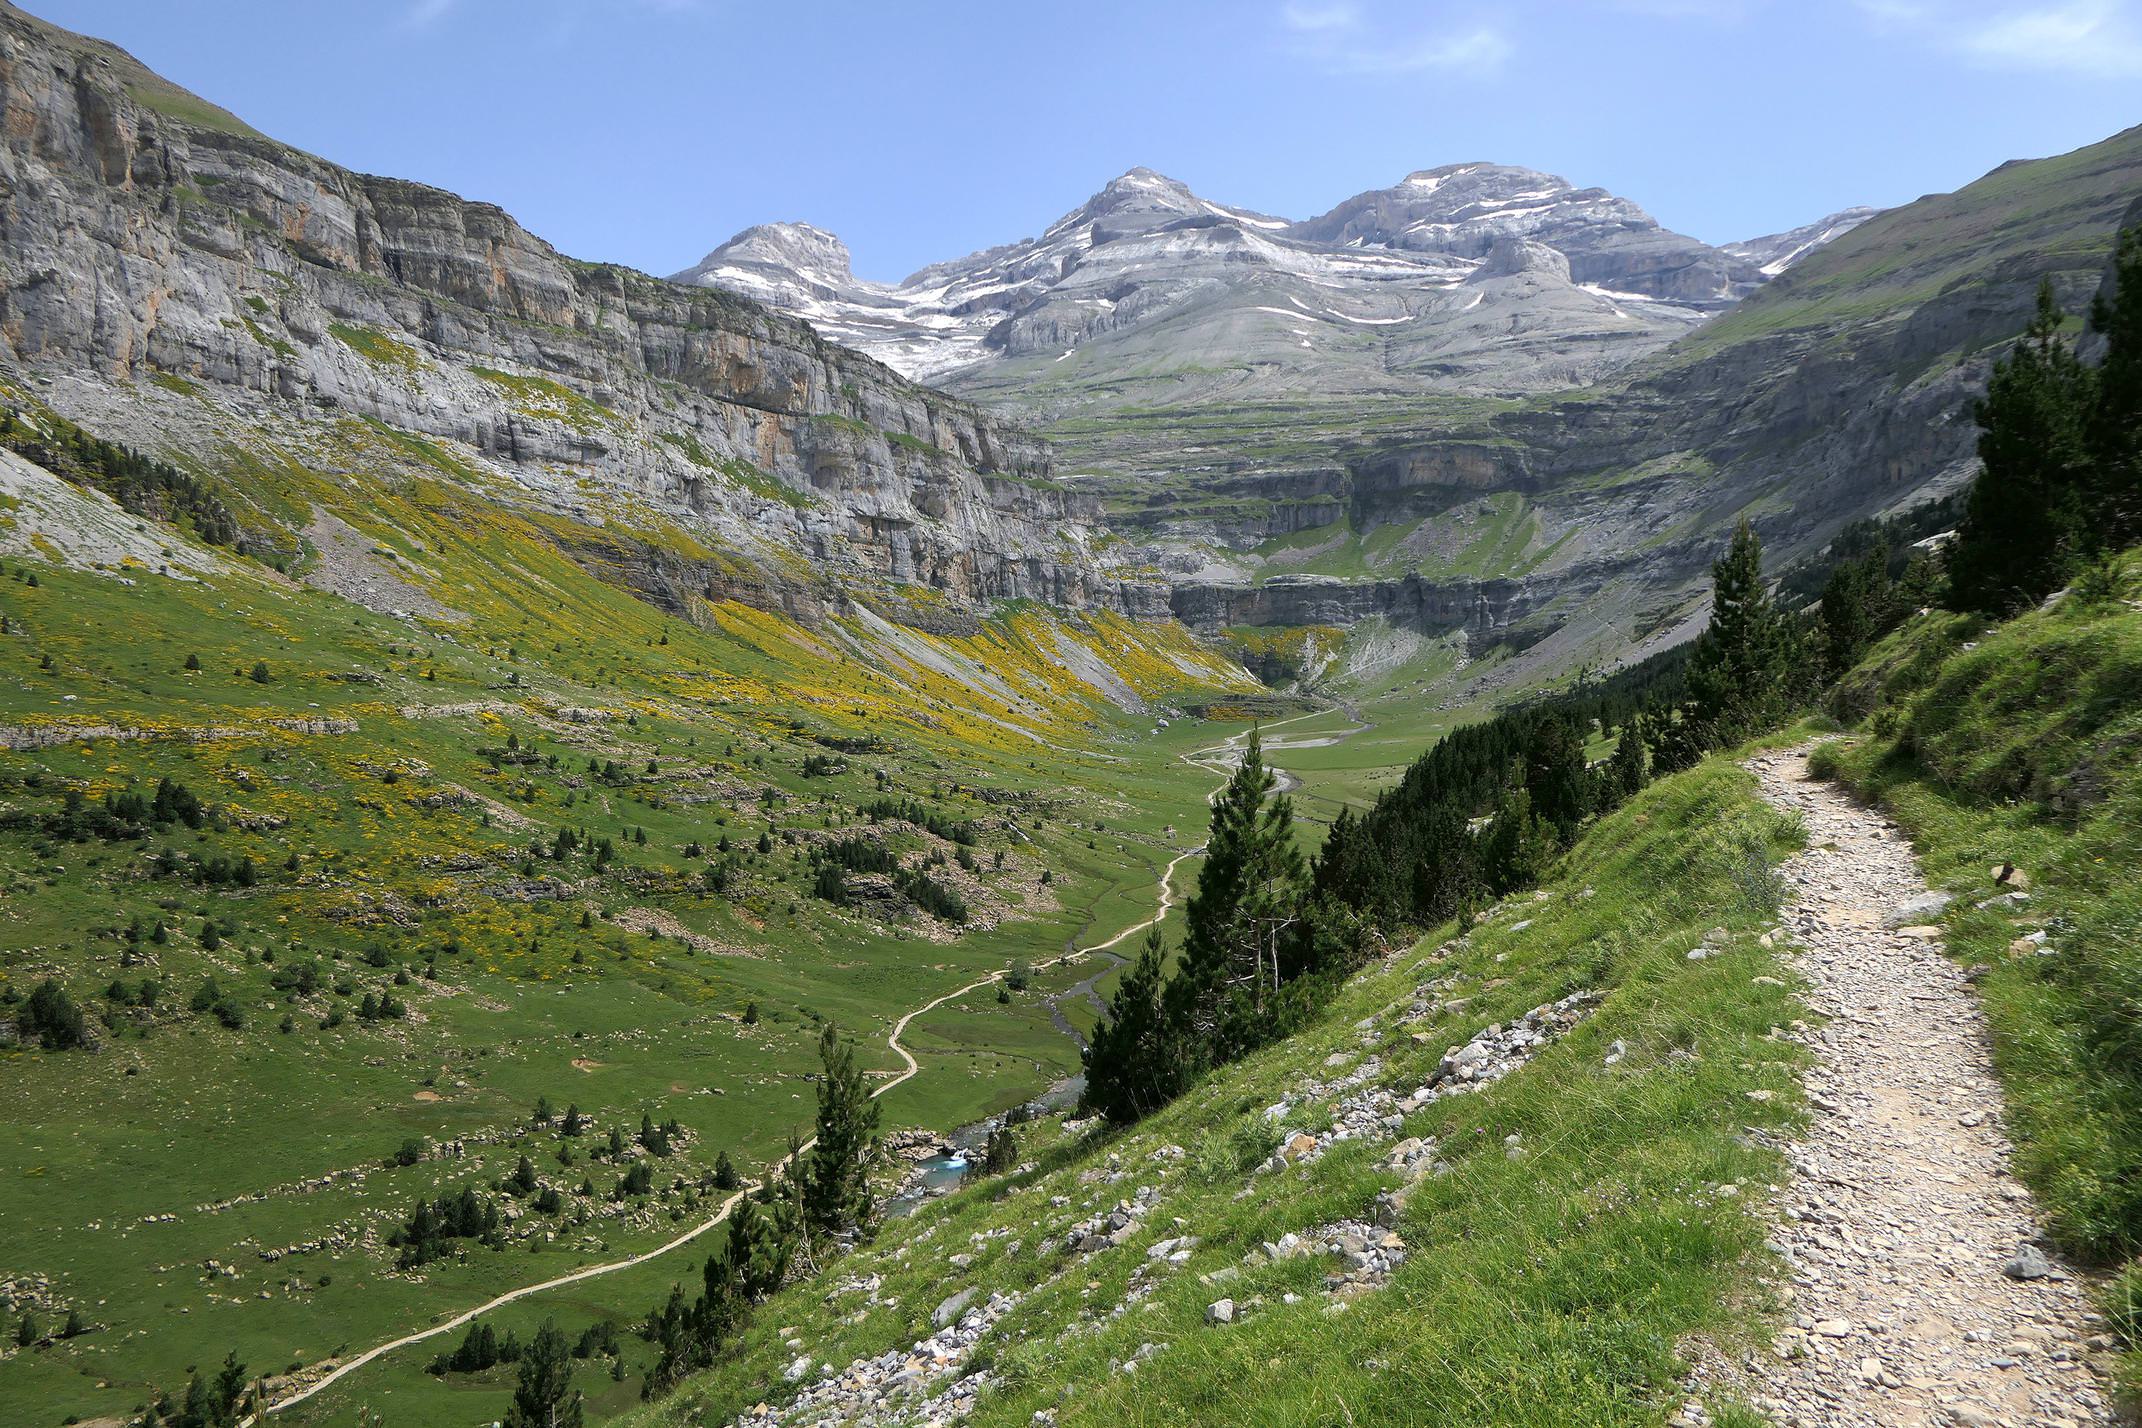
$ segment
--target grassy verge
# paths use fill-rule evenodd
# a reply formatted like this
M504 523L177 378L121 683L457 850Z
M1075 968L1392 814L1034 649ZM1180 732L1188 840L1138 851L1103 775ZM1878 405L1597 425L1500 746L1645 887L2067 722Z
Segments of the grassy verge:
M2113 1280L2111 1309L2133 1339L2142 1247L2142 908L2142 617L2132 603L2142 563L2131 557L2118 571L2054 606L1991 630L1967 616L1923 615L1885 642L1843 686L1840 704L1863 721L1859 737L1837 746L1824 762L1859 791L1881 802L1911 834L1933 885L1959 894L1946 919L1950 954L1985 969L1977 984L1990 1022L2018 1163L2063 1250L2091 1264L2127 1268ZM2028 882L2028 901L2000 901L1993 871L2011 861ZM2142 1358L2129 1352L2124 1385L2131 1398L2142 1381Z

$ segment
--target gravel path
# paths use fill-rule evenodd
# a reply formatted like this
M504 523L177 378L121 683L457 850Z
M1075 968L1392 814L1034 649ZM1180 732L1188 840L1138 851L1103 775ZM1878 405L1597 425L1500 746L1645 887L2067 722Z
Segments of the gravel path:
M2036 1252L2032 1204L2008 1169L2009 1149L1982 1016L1964 973L1943 955L1927 906L1908 907L1927 892L1910 845L1885 817L1853 802L1837 785L1810 780L1803 750L1762 755L1750 762L1766 799L1805 818L1809 846L1785 865L1791 900L1783 919L1810 987L1806 1000L1828 1023L1809 1036L1817 1061L1806 1081L1815 1116L1805 1138L1789 1147L1794 1173L1774 1240L1792 1269L1792 1325L1753 1367L1752 1400L1777 1423L1841 1428L1863 1425L2075 1425L2108 1423L2107 1405L2086 1357L2106 1342L2081 1286Z

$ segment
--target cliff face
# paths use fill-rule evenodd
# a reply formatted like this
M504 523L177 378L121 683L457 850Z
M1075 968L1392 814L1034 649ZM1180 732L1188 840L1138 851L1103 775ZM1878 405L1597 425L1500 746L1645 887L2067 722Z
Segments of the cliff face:
M1165 592L1107 571L1091 551L1099 507L1054 485L1044 445L743 299L563 257L496 208L410 182L359 175L273 142L150 74L121 52L0 6L0 355L43 383L53 405L115 437L214 467L235 423L272 436L301 434L326 418L354 418L465 446L473 478L511 501L598 525L673 523L759 574L722 562L738 594L795 604L798 586L891 591L918 582L969 606L1009 597L1164 614Z
M1391 581L1345 580L1313 576L1279 576L1258 585L1185 583L1174 589L1172 607L1178 619L1205 634L1230 626L1348 626L1373 617L1428 634L1463 633L1485 645L1508 635L1563 590L1512 579L1434 582L1411 575Z

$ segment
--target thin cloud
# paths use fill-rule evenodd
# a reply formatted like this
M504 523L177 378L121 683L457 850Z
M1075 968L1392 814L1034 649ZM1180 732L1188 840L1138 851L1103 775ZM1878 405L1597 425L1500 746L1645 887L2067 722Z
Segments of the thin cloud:
M2142 77L2142 9L2132 0L2061 0L2033 5L1944 3L1939 0L1858 0L1859 9L1881 29L1908 36L1980 68L2035 71L2095 79Z
M1452 35L1416 38L1389 50L1363 50L1342 56L1342 61L1352 72L1367 74L1399 74L1444 69L1496 70L1510 56L1513 46L1500 32L1485 26Z
M1356 6L1349 3L1312 4L1289 3L1282 8L1281 19L1286 27L1297 32L1312 33L1356 29L1360 24L1360 15Z
M400 23L403 29L416 30L428 29L444 18L455 6L457 0L416 0L403 15Z
M1439 70L1487 73L1498 70L1514 51L1511 42L1498 28L1484 23L1431 29L1379 23L1348 0L1289 0L1279 11L1279 23L1288 32L1292 51L1327 74L1364 76L1408 74Z
M464 0L413 0L398 22L400 28L413 31L429 30L461 7ZM602 8L602 0L553 0L551 7L555 24L569 31L582 17L582 11ZM660 14L687 14L699 9L699 0L634 0L640 8Z
M2142 76L2142 29L2122 6L2106 0L2080 0L2076 3L1997 15L1960 37L1961 49L1977 62L1993 67L2034 69L2106 78Z
M1605 0L1608 9L1659 19L1735 23L1746 19L1755 11L1763 7L1765 0Z

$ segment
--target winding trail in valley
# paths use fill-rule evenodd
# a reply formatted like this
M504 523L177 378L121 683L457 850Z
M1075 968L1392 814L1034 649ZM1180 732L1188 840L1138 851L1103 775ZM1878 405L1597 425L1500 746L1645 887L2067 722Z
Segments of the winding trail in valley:
M1794 1171L1771 1241L1792 1272L1792 1321L1769 1354L1751 1355L1742 1378L1754 1405L1775 1423L1801 1428L1882 1428L1886 1425L1956 1425L1960 1428L2071 1428L2108 1423L2108 1404L2089 1360L2105 1343L2082 1286L2041 1245L2030 1195L2014 1176L1984 1017L1964 971L1941 952L1938 914L1907 840L1885 817L1810 774L1805 749L1762 754L1749 761L1767 801L1804 819L1808 845L1783 868L1794 892L1783 914L1810 1008L1827 1019L1805 1038L1816 1057L1806 1081L1814 1118L1787 1150Z
M513 1289L441 1321L362 1351L267 1406L238 1420L238 1428L254 1428L264 1419L309 1400L385 1356L450 1333L508 1304L646 1264L691 1244L726 1221L738 1203L764 1183L755 1180L727 1197L713 1214L658 1247ZM922 1066L901 1041L912 1021L946 1004L1003 981L1010 968L986 974L903 1014L887 1035L887 1047L903 1062L903 1069L871 1090L872 1098L881 1097L917 1075ZM1164 869L1157 886L1154 914L1117 932L1105 940L1034 964L1037 971L1097 953L1104 953L1164 920L1176 901L1175 873L1184 861L1203 852L1204 842L1177 853ZM1218 796L1247 742L1250 731L1244 731L1211 746L1178 756L1184 763L1222 774L1222 783L1206 798L1209 806ZM1330 712L1320 709L1261 726L1267 730ZM807 1154L815 1144L815 1137L801 1143L792 1154ZM784 1156L769 1167L770 1174L783 1170L792 1156ZM1110 967L1081 984L1087 991ZM1348 730L1336 737L1344 738L1359 730Z

